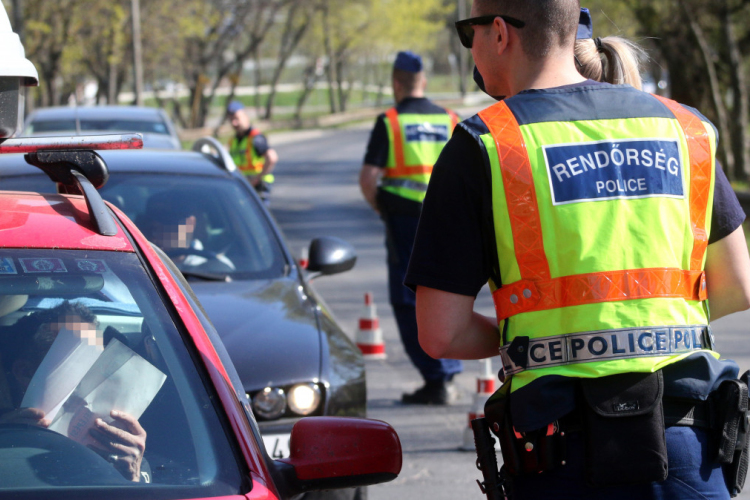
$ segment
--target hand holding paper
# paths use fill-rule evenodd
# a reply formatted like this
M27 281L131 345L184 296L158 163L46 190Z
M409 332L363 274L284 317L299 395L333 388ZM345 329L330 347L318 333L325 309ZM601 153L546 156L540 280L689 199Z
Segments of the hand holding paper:
M72 393L49 428L84 444L96 446L96 442L88 432L95 424L96 418L100 418L105 422L110 424L115 421L110 414L113 409L129 415L137 420L155 397L167 377L147 361L117 340L112 340Z

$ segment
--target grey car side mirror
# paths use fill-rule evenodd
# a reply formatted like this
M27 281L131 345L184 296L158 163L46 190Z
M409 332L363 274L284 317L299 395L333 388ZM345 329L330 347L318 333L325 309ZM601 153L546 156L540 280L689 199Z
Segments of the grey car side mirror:
M354 247L344 240L334 237L321 237L313 240L309 247L309 258L307 269L310 272L316 272L322 275L331 275L347 271L353 268L356 262L357 256Z

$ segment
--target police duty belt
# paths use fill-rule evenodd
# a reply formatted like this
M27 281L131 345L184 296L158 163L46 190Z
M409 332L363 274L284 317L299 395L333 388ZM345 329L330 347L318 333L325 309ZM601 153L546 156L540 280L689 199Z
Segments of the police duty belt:
M705 325L646 327L585 332L538 338L533 339L523 336L515 337L510 344L500 347L499 351L502 359L501 379L525 370L596 361L674 355L708 349L712 350L714 345L713 335L709 327Z
M398 179L386 178L381 181L381 187L396 187L405 188L417 191L421 191L426 192L428 184L424 183L407 179Z

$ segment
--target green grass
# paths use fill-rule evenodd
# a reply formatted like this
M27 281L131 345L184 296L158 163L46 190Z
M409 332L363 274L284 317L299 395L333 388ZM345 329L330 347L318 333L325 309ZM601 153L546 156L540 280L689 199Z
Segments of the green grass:
M364 92L358 89L353 89L348 96L347 107L356 107L366 105L376 106L377 93L368 91ZM292 92L278 92L275 97L274 104L277 107L295 107L301 95L301 91L296 91ZM328 91L323 89L314 89L306 100L305 107L324 106L328 106L329 102L329 98ZM252 95L243 95L241 96L235 96L234 99L242 102L245 106L252 107L256 107L256 96ZM222 96L214 98L212 104L212 108L223 108L226 104L226 98ZM259 99L261 109L264 109L268 101L269 94L261 94ZM144 101L145 106L158 107L157 101L152 98ZM186 96L177 100L184 107L189 107L189 100ZM389 96L384 96L382 101L386 102L389 100Z

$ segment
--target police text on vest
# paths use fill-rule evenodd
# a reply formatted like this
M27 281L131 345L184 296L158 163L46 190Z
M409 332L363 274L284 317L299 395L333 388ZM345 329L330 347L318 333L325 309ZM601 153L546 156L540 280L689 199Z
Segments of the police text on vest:
M628 139L548 146L543 147L553 201L555 205L568 203L617 199L653 197L684 197L683 178L683 165L678 141L669 139Z

